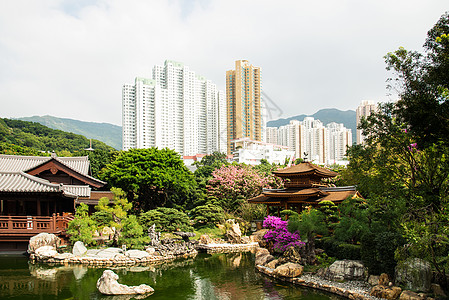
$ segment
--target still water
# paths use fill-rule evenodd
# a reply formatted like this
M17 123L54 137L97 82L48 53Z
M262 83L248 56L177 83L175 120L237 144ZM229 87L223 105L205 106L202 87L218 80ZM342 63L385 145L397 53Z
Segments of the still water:
M196 258L179 260L155 265L140 267L112 268L120 277L119 282L128 285L148 284L154 288L155 293L143 299L243 299L276 299L335 300L340 298L312 290L295 287L286 283L275 281L257 272L254 267L254 254L248 253L238 253L236 254L199 254ZM27 258L23 256L0 256L0 299L15 299L19 300L36 299L48 300L57 299L89 299L120 300L137 299L130 296L103 296L96 290L96 282L105 268L89 268L81 266L50 267L45 265L37 265L29 264Z

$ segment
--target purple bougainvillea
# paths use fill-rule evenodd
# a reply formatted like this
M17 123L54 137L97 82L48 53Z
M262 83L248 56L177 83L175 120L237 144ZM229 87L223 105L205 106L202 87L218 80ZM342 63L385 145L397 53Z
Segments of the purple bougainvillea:
M263 227L269 229L263 237L268 240L273 242L273 249L279 252L283 252L290 247L303 246L305 243L300 240L300 236L298 231L293 233L289 232L287 228L288 222L281 220L281 218L273 216L267 216L263 222Z

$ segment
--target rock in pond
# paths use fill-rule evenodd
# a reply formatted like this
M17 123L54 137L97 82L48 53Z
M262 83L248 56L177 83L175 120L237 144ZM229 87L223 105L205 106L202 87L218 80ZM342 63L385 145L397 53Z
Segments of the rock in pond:
M53 234L47 233L40 233L30 238L28 249L28 253L33 255L35 251L39 248L43 246L52 246L56 249L57 248L61 245L61 240L60 238Z
M105 270L102 275L97 282L97 288L100 293L107 295L121 295L142 294L146 294L154 292L153 288L145 284L142 284L138 286L129 286L118 283L119 276L111 270Z
M46 259L51 258L58 254L58 253L55 248L56 247L50 246L42 246L35 250L35 254L38 258L42 259Z

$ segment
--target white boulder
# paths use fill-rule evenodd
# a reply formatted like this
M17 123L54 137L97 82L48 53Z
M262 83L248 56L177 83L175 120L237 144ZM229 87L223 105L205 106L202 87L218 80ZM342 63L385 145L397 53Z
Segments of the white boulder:
M57 255L58 253L55 248L56 247L50 246L42 246L35 250L34 254L40 259L46 259L51 258Z
M72 251L73 255L78 256L83 256L87 251L87 249L82 241L76 241L74 245Z
M132 258L139 259L145 258L151 256L147 251L135 250L129 250L125 252L125 256Z
M138 286L129 286L118 283L119 276L111 270L105 270L102 275L97 282L97 288L100 293L107 295L120 295L141 294L145 294L154 292L154 289L148 285L142 284Z
M28 252L29 254L33 254L37 249L43 246L53 246L55 249L61 245L61 239L55 235L54 234L46 233L40 233L30 238L29 244L28 247Z

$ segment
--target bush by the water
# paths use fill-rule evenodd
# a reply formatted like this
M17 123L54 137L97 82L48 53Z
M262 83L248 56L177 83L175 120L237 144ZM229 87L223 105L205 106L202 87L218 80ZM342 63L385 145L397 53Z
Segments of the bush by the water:
M173 232L177 231L192 232L193 228L190 224L190 219L185 213L173 208L160 207L140 214L139 218L140 222L143 226L145 231L147 231L149 227L155 224L157 231L164 232Z
M205 226L214 228L216 224L224 222L225 217L224 212L222 208L216 205L210 204L205 204L207 205L198 206L190 211L190 213L195 225L197 228Z

